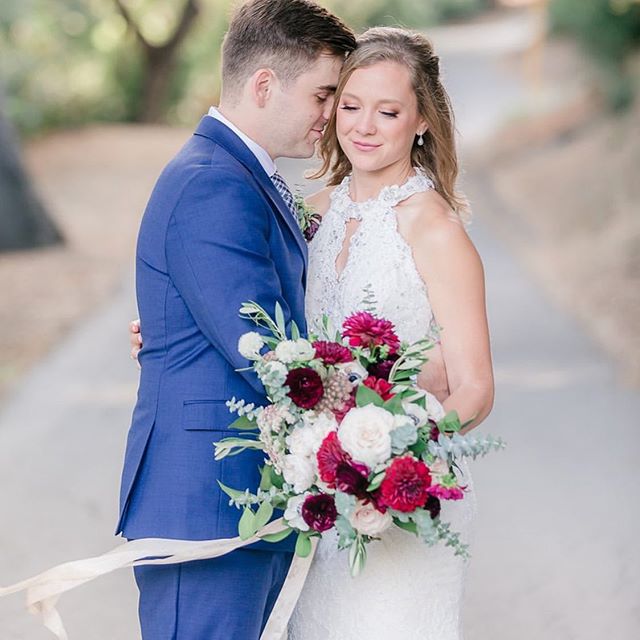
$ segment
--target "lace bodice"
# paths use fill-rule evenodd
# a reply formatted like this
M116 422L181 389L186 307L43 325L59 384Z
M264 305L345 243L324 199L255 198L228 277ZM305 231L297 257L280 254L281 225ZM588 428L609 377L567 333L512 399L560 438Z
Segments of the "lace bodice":
M421 170L417 170L404 184L384 187L376 198L360 203L352 201L349 193L350 177L346 177L332 192L330 206L309 248L309 275L306 298L306 316L312 327L326 314L338 328L348 315L363 308L365 299L370 296L375 302L376 314L391 320L395 325L401 339L411 342L426 336L436 339L437 331L425 285L416 268L411 249L398 230L394 207L414 194L432 189L434 184ZM341 273L337 273L336 262L343 249L347 223L353 219L360 221L349 243L347 261Z
M323 534L303 591L289 625L289 640L394 640L462 640L461 609L466 562L442 545L430 548L411 534L393 527L385 532L380 540L369 545L367 567L357 579L350 576L346 554L337 550L337 534L332 530ZM377 198L361 203L354 203L349 195L349 178L345 179L332 193L330 206L310 247L309 278L307 292L307 321L311 327L327 314L337 328L349 314L364 307L364 298L374 298L376 313L392 321L401 339L411 341L427 336L436 338L436 328L425 285L416 268L410 248L398 231L394 206L414 194L434 187L425 173L418 171L402 185L383 188ZM476 508L473 490L460 502L443 501L441 517L469 543ZM347 221L354 219L360 221L350 242L345 269L339 276L336 271L336 260L343 250ZM463 482L472 490L472 480L466 462L461 462Z

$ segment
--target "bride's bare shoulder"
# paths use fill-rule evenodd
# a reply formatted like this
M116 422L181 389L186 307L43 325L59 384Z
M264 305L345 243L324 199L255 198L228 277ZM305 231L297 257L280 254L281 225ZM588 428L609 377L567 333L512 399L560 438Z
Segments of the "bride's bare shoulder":
M336 186L329 186L331 187L326 187L306 197L305 200L306 204L312 207L320 216L324 215L329 208L330 204L330 197Z
M452 209L445 199L436 190L433 189L415 194L397 207L398 215L398 223L401 231L405 237L419 242L440 243L456 242L463 239L468 240L464 224L460 218Z

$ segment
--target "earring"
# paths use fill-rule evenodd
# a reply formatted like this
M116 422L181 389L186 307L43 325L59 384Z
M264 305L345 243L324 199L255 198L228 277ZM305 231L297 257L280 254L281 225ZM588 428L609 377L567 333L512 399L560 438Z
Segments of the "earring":
M418 138L417 142L418 146L423 146L424 144L423 134L421 133Z

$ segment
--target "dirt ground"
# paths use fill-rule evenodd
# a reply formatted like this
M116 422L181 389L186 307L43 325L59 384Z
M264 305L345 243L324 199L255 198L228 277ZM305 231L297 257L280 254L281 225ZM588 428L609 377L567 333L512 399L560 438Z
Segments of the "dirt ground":
M613 116L581 101L544 118L522 125L515 123L499 135L490 157L476 158L476 168L489 179L502 210L493 212L493 225L516 250L532 272L559 304L574 313L592 336L619 364L622 377L629 385L640 386L640 182L637 177L640 164L640 103L623 116Z
M29 143L24 150L25 160L41 197L66 238L64 246L42 250L0 254L0 292L0 400L21 376L59 340L62 335L89 311L106 301L128 271L132 273L136 234L141 214L155 179L165 163L182 144L191 132L165 127L139 126L95 126L84 129L59 132ZM123 327L123 348L126 348L126 327Z

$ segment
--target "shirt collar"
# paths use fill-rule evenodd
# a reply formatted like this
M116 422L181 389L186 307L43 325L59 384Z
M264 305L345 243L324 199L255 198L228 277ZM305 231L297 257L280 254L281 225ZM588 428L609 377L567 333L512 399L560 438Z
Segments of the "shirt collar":
M253 154L263 168L265 172L270 178L275 174L277 169L273 160L266 151L266 150L250 138L225 117L217 108L212 106L209 110L207 115L221 122L235 133L245 144Z

